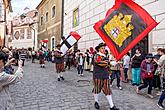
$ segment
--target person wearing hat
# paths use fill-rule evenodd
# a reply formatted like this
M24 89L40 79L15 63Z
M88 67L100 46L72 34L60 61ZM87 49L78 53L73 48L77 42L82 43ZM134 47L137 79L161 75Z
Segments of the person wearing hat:
M14 59L12 58L11 60L7 61L6 56L6 54L4 52L0 51L0 89L1 89L5 86L11 84L18 78L19 79L23 77L22 60L21 62L21 59L18 63L18 68L14 74L12 75L9 74L4 71L5 66L10 65L12 64Z
M64 58L63 54L60 49L61 49L61 45L59 43L56 47L54 54L55 58L56 71L58 75L58 76L57 80L60 81L60 80L64 80L64 78L62 74L62 72L66 71L64 69Z
M44 56L44 52L41 48L39 51L39 60L40 66L41 68L45 68L45 61Z
M141 73L141 77L143 80L144 84L143 84L136 88L138 89L136 91L139 95L140 91L141 90L148 87L148 97L153 98L153 96L151 94L152 89L153 85L153 78L154 74L153 76L154 68L154 66L152 62L153 58L154 58L152 54L148 54L145 59L145 60L142 61L141 66L141 71L140 75Z
M105 94L108 101L110 105L110 110L120 110L114 106L112 99L112 92L110 86L110 82L108 68L107 68L109 63L109 59L107 58L105 54L105 49L106 45L105 43L101 43L95 48L97 52L97 54L95 56L94 63L93 80L94 87L93 90L94 95L95 103L94 105L96 109L99 109L100 108L99 103L99 94L101 91L102 90L104 94Z

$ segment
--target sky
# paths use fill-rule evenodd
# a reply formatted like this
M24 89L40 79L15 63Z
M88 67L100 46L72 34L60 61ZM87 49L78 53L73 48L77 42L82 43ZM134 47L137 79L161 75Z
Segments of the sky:
M14 16L19 14L19 15L23 13L24 12L24 8L27 7L31 9L29 10L31 10L35 9L42 0L11 0L12 4L13 14L12 15Z

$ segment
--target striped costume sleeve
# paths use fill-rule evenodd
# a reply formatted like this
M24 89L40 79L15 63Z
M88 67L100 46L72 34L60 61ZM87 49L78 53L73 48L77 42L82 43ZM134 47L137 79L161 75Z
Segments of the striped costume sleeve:
M96 55L95 60L95 64L102 67L106 67L108 64L109 63L105 62L104 57L100 56L101 55Z

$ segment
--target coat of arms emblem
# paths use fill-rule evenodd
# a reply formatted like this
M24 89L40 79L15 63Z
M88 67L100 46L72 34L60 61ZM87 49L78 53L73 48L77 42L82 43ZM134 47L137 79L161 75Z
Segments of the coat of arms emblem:
M131 21L132 15L124 15L121 13L118 14L120 15L115 15L108 23L103 26L105 27L103 27L108 36L120 47L121 47L125 39L126 40L130 35L131 37L132 33L131 31L135 28L134 27L131 23Z

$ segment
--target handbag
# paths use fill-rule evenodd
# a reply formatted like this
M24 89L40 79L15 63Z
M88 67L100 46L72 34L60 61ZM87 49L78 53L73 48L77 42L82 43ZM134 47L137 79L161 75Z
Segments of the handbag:
M147 74L149 73L145 73L144 79L145 78L153 78L153 73Z
M154 77L153 73L148 74L147 72L145 72L141 73L142 80L143 79L150 79Z

